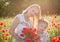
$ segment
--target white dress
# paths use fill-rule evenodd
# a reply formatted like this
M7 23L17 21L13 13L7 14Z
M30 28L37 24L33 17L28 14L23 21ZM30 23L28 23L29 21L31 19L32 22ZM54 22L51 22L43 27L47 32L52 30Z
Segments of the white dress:
M20 25L19 23L17 27L16 28L15 34L16 32L22 40L23 39L26 38L19 35L22 34L22 30L24 27L30 27L31 23L32 25L31 21L28 22L27 23L24 17L24 14L20 14L16 15L15 19L17 17L20 21ZM15 38L13 42L18 42ZM29 25L27 26L26 26L25 22L26 23Z
M50 38L50 37L48 33L49 32L44 31L44 33L40 35L40 40L37 42L46 42L51 39Z

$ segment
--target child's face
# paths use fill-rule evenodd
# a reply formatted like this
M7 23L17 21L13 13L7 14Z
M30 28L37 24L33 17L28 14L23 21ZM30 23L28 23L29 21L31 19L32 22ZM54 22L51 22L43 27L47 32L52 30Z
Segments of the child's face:
M45 22L40 22L38 25L38 29L41 33L42 32L47 28L48 24Z

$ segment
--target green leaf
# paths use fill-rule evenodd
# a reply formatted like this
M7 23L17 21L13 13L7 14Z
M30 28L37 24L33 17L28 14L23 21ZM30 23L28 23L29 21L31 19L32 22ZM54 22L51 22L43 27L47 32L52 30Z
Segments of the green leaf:
M13 37L11 36L8 37L8 42L13 42Z
M58 30L57 35L60 36L60 30Z

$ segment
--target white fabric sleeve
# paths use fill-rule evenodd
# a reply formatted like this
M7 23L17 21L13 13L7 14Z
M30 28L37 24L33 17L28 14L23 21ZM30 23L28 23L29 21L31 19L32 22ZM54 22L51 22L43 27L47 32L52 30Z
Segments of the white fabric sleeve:
M25 39L25 36L21 36L22 33L23 35L22 31L24 27L27 27L22 25L22 24L20 24L15 28L17 28L17 32L18 36L22 39Z
M41 40L43 41L41 42L48 42L46 41L50 40L50 36L49 36L48 32L45 32Z
M26 38L24 37L26 36L23 37L19 35L22 34L22 29L26 26L21 25L23 24L18 24L15 30L15 34L16 32L18 36L22 39ZM14 19L18 19L17 18L22 21L22 15L21 14L17 14L14 18L13 22L16 20Z
M16 18L19 18L20 14L17 14L14 18L13 22Z
M17 18L18 18L20 22L25 21L23 14L17 14L14 19Z

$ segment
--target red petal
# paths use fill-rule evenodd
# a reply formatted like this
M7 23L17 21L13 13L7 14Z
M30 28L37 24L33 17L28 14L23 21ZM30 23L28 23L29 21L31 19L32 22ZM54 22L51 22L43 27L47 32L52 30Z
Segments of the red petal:
M26 42L30 42L32 41L28 38L24 41Z
M52 42L56 42L57 39L53 38L52 41Z
M20 34L20 36L24 37L24 34Z

